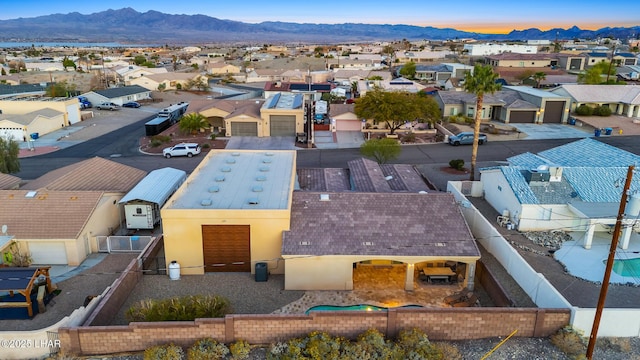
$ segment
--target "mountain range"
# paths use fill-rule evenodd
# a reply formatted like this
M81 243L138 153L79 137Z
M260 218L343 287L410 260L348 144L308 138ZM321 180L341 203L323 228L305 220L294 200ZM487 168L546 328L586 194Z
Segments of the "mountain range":
M572 39L576 38L591 39L606 37L626 39L640 34L640 26L611 28L607 27L597 30L584 30L575 26L568 29L552 29L544 31L538 29L514 30L507 34L484 34L462 31L451 28L424 27L409 25L386 25L355 23L331 24L317 24L282 22L265 22L254 24L228 20L202 15L175 15L152 11L141 13L131 8L115 9L84 15L77 12L65 14L55 14L30 18L0 20L0 41L11 42L99 42L175 44L222 43L256 43L269 42L274 43L297 42L331 43L358 42L382 40L419 40L423 39L438 40L470 38L485 40L503 40Z

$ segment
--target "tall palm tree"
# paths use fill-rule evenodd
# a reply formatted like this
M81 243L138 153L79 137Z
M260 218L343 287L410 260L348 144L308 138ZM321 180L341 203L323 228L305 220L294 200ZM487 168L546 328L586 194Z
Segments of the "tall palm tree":
M532 78L535 82L536 80L536 88L538 88L540 87L540 83L541 81L546 79L546 74L543 72L537 72L532 75Z
M488 65L475 64L473 73L467 72L465 76L464 90L470 93L474 93L476 96L476 107L474 121L474 136L472 149L470 181L474 181L475 177L477 153L478 151L478 141L480 130L481 118L484 99L485 94L492 94L501 89L501 84L497 82L498 74L494 73L492 67Z

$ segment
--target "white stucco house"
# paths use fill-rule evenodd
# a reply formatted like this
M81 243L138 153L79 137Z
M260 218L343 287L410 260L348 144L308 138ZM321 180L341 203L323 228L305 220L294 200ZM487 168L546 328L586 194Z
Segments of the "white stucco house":
M553 230L584 231L583 246L589 250L595 232L611 232L616 220L622 189L629 166L640 163L640 156L611 146L590 138L587 138L534 154L527 152L507 159L509 165L490 167L481 169L481 181L485 199L505 218L520 231L542 231ZM638 241L638 211L628 208L624 223L620 247L626 249L631 241ZM631 184L631 193L635 193L640 187L640 177L636 177Z

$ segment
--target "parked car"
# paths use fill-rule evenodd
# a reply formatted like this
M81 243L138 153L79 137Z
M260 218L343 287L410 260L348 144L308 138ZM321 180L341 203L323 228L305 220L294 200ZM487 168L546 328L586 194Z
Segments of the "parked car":
M184 156L191 157L197 155L201 152L201 148L199 144L193 143L181 143L167 148L163 149L163 153L164 157L169 158L176 156Z
M96 106L96 109L103 110L109 110L111 111L119 109L119 105L116 104L111 102L104 102Z
M473 144L474 134L473 132L462 132L458 134L449 137L448 141L450 145L458 146L459 145L466 145ZM478 140L478 144L481 145L488 141L487 135L480 132Z
M133 108L139 108L141 106L138 102L132 101L133 102L128 102L123 104L122 107Z

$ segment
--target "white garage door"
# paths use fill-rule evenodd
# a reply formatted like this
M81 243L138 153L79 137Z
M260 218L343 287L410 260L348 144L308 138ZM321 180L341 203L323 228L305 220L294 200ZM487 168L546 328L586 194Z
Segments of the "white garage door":
M341 131L360 131L361 129L361 121L359 120L336 120L336 130Z
M0 128L0 137L2 137L6 140L10 139L11 138L15 141L19 142L23 142L24 138L23 131L22 129L10 128Z
M52 265L64 265L68 264L64 242L39 242L35 243L29 242L29 249L33 260L33 264Z

